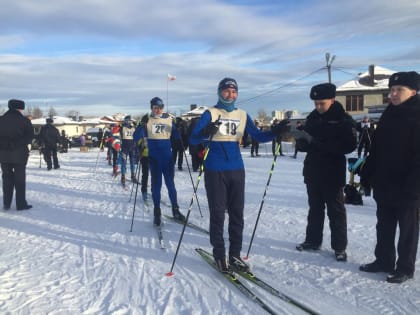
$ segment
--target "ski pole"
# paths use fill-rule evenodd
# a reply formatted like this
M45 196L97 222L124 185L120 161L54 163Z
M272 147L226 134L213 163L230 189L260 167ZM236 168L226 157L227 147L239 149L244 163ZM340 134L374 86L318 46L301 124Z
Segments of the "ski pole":
M137 178L136 190L134 200L133 208L132 219L131 223L130 232L132 232L133 228L135 213L136 205L137 201L138 189L139 184L138 179L140 171L138 171ZM130 199L131 201L131 196ZM134 185L133 186L134 188Z
M183 151L184 157L186 161L188 171L193 189L194 190L193 193L194 194L201 217L203 218L203 217L197 194L197 192L198 184L197 187L195 186L191 171L190 166L188 161L188 157L187 157L185 148L181 137L181 144L183 148Z
M170 270L166 275L169 276L173 276L173 270L179 250L183 237L188 221L191 211L194 200L194 196L195 192L197 189L200 182L202 173L203 173L204 167L204 162L206 159L208 155L210 149L210 145L212 141L214 134L211 134L207 145L205 149L205 153L203 158L203 162L201 164L200 169L197 180L194 192L193 193L185 220L177 247L173 260ZM218 118L215 122L216 123L220 124L220 114Z
M139 180L140 168L140 160L141 160L139 156L139 160L136 166L135 175L136 180L137 178L136 185L137 183L136 193L137 195L138 189ZM130 197L128 202L131 202L134 186L134 184L133 183L131 190Z
M280 149L281 144L279 143L278 143L275 150L275 154L273 160L270 170L268 179L265 188L262 199L260 205L259 210L254 228L246 256L244 258L246 261L249 257L249 253L252 245L256 230L259 220L262 210L265 199L266 194L271 180L272 175L276 162Z

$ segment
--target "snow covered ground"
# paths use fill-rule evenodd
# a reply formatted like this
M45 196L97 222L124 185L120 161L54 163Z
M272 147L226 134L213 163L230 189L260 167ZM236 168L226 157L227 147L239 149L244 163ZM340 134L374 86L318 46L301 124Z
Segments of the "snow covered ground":
M200 247L210 250L208 236L187 227L174 269L174 277L164 275L170 270L182 226L166 220L164 227L165 250L160 249L152 223L152 214L143 212L142 201L137 202L133 232L130 228L134 201L129 202L131 185L125 191L111 175L111 168L106 164L105 153L99 153L98 165L95 172L98 151L83 152L73 149L59 156L61 169L47 171L44 163L39 169L39 155L33 151L27 169L27 201L35 207L28 211L0 210L0 314L264 314L263 310L229 283L198 256L194 249ZM384 281L386 274L370 274L357 271L360 264L372 261L375 242L375 203L370 197L364 198L365 206L348 206L348 263L336 262L330 247L330 234L327 221L325 225L323 249L316 253L295 251L295 245L304 239L307 211L306 193L301 174L304 155L300 152L296 160L287 156L278 158L266 199L249 260L255 273L281 291L299 300L322 314L420 314L420 263L418 259L415 278L401 285L389 284ZM246 254L272 161L271 145L261 145L261 158L250 158L249 149L242 149L247 173L244 242L243 254ZM175 179L182 213L186 214L192 194L190 178L184 166L184 171L176 171ZM300 310L249 284L278 314L304 314ZM208 224L208 209L203 182L198 192L203 218L194 203L189 220L205 228ZM163 211L170 215L170 208L162 206ZM164 187L163 200L168 198ZM192 173L195 180L198 173Z

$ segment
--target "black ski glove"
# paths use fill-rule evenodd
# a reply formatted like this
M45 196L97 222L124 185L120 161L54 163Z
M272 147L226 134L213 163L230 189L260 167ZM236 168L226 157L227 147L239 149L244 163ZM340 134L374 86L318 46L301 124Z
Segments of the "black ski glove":
M284 133L289 131L290 127L289 125L290 121L289 119L284 119L277 124L272 126L271 129L271 130L274 134L274 135L278 136Z
M212 136L212 135L216 134L219 129L219 127L221 124L220 120L215 120L217 121L211 122L206 126L206 127L202 129L201 134L206 137L208 136Z

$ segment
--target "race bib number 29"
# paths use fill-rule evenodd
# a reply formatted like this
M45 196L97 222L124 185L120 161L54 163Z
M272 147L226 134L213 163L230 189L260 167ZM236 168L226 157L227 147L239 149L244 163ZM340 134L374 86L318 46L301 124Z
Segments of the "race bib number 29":
M223 135L227 136L228 135L236 135L237 131L238 128L240 124L240 120L238 119L220 119L221 123L221 124L219 127L219 132Z

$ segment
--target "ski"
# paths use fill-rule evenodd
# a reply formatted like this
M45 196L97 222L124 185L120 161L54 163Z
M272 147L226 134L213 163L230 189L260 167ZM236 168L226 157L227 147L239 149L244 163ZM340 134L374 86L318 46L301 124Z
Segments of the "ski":
M242 277L258 286L271 294L279 298L284 301L297 307L309 314L315 315L319 315L319 313L311 309L305 305L289 296L283 293L276 289L266 282L257 276L251 271L246 272L235 270L235 273ZM208 256L212 257L211 253L210 253L202 249L200 250Z
M242 282L238 278L236 272L232 272L227 274L219 273L223 276L231 283L241 291L244 295L252 300L259 305L259 306L270 314L278 314L274 310L259 297L249 288ZM196 252L211 266L218 271L212 255L206 251L200 248L195 248Z
M200 232L207 234L209 234L209 231L205 229L200 226L190 222L187 222L187 226ZM179 224L184 225L185 222L183 221L178 220L171 216L164 214L163 216L168 219Z
M295 306L309 314L316 315L321 314L311 309L305 305L289 296L279 291L263 280L255 275L253 272L246 272L236 271L240 276L248 280L275 296L286 302Z
M162 249L166 249L163 237L162 229L161 226L158 226L154 225L155 228L157 232L157 235L161 250Z

